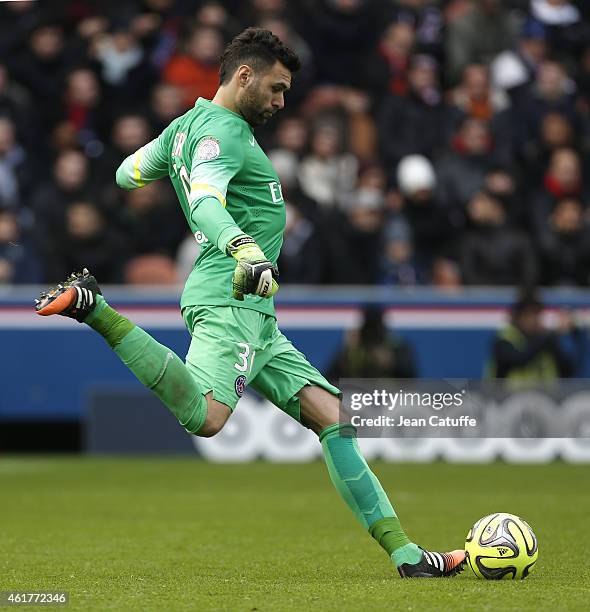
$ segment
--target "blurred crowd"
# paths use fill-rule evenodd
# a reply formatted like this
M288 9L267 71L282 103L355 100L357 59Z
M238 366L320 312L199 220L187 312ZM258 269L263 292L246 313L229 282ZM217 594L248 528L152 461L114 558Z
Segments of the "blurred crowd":
M85 265L104 283L173 283L183 281L193 265L199 248L187 227L169 181L158 181L132 193L118 189L113 178L119 163L193 105L197 97L212 98L218 86L218 61L225 44L246 26L267 27L298 52L303 64L286 99L286 109L256 134L280 175L287 208L287 224L279 267L283 283L430 285L452 288L468 285L590 285L590 2L563 0L104 0L97 4L78 0L50 3L26 1L0 3L0 283L54 282Z

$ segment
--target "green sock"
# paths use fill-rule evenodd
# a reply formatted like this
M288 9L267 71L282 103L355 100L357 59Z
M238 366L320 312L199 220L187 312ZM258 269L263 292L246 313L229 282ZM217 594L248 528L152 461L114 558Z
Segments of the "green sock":
M410 541L403 530L391 504L378 479L369 468L360 451L356 438L356 430L350 425L334 424L324 429L319 435L330 477L336 489L361 523L388 553L396 565L403 563L417 563L421 557L420 549Z
M188 433L197 433L204 423L207 415L207 402L198 385L180 358L171 350L159 343L143 330L110 307L101 295L97 295L97 304L91 313L83 321L102 335L110 346L125 364L145 386L153 391L171 411Z
M108 344L113 348L136 326L133 323L109 306L101 294L96 296L96 306L84 320L84 322L104 337Z
M414 564L419 562L422 556L422 552L417 545L411 542L403 530L397 516L385 517L372 524L369 530L371 534L387 552L396 566L399 566L405 563Z

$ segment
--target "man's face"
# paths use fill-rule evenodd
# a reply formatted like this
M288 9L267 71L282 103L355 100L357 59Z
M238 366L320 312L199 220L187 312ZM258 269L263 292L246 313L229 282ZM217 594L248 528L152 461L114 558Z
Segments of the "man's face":
M528 335L532 335L541 332L543 328L541 320L541 313L539 309L535 307L529 307L521 312L516 319L516 325L520 328L522 332Z
M263 73L256 74L253 70L245 66L238 69L238 76L241 80L236 100L236 106L245 119L253 126L263 125L278 111L284 107L284 92L291 87L291 73L287 68L277 61L270 69Z

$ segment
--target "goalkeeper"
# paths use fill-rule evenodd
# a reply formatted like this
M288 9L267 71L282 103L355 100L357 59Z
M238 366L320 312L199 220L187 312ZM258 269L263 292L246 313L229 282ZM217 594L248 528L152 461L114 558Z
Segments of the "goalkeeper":
M331 480L360 523L387 552L402 577L438 577L456 574L464 564L464 552L440 553L424 551L406 536L385 492L360 453L352 426L339 424L339 390L330 384L278 330L272 297L278 290L276 262L280 251L285 221L285 208L278 176L254 137L253 128L264 123L284 106L284 93L290 88L292 75L299 67L298 57L269 31L250 27L232 41L222 55L219 89L212 101L199 98L193 108L175 120L154 140L123 161L116 174L117 184L124 189L135 189L169 175L189 226L203 248L187 281L181 299L182 315L192 338L185 362L107 304L88 269L75 274L36 301L37 314L70 316L96 330L144 385L157 395L190 434L208 437L220 432L248 385L319 436Z

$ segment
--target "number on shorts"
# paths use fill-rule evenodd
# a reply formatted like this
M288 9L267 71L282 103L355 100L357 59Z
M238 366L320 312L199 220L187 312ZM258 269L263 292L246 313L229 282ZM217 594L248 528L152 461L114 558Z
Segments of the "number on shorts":
M246 343L237 343L238 347L243 348L243 351L238 354L238 357L241 361L241 363L235 363L234 366L237 370L241 372L245 372L252 369L255 354L255 350L252 354L250 360L250 364L248 367L248 358L250 355L250 346Z

